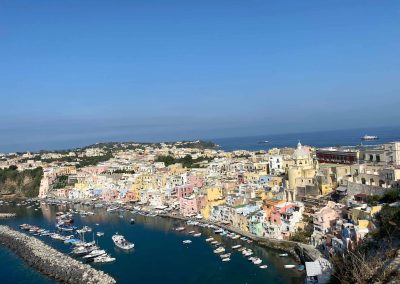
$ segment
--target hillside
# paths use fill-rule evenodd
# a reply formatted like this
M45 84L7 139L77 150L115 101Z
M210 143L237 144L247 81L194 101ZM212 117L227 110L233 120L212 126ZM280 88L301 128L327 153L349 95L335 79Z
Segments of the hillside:
M37 197L39 192L40 183L43 175L43 170L41 167L29 170L18 171L15 166L11 166L6 169L0 169L0 197Z

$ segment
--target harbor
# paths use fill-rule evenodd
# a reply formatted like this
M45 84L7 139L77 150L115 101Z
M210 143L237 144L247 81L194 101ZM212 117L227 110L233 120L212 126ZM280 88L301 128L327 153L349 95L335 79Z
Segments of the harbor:
M14 212L19 217L6 220L5 224L16 230L31 235L56 249L60 252L110 275L119 283L128 283L133 275L138 282L142 281L173 283L181 282L196 283L204 281L216 283L226 279L233 283L274 283L278 281L284 283L304 283L304 272L297 270L299 263L289 255L282 257L280 251L258 246L246 237L211 224L162 217L155 213L127 209L116 206L101 206L66 203L55 204L33 201L17 207L13 202L1 205L2 212ZM112 237L116 235L122 236L134 246L128 249L118 246ZM73 254L86 246L96 246L81 255ZM71 222L72 231L66 226L60 226L60 219ZM94 261L97 257L113 259L103 263ZM158 273L147 273L153 269ZM172 273L174 269L180 271ZM112 210L106 208L117 208Z

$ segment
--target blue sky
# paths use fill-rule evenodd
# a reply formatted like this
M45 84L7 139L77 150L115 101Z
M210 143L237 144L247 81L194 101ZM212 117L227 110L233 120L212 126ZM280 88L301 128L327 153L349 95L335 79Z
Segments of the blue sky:
M208 138L337 129L399 125L400 117L400 1L297 1L236 0L128 1L16 1L0 0L0 151L70 147L87 143L111 140L130 140L145 141Z

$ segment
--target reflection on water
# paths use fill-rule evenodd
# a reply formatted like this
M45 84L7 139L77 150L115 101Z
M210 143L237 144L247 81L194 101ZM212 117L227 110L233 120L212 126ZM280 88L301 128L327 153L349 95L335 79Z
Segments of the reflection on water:
M129 283L133 282L144 283L222 283L305 283L303 274L295 270L288 270L284 268L284 264L295 264L294 260L290 258L282 258L278 256L279 252L252 244L248 244L240 240L234 240L214 234L212 229L200 227L187 226L181 220L159 217L152 217L133 214L127 211L110 213L104 209L78 205L66 205L60 206L41 204L28 208L24 206L6 205L0 206L1 212L17 212L18 218L2 221L8 225L18 229L18 224L27 223L48 229L54 230L56 212L69 210L69 209L90 211L96 214L84 217L78 214L74 214L74 226L81 227L86 225L92 228L93 232L86 234L85 240L90 241L95 238L101 248L105 250L117 259L113 264L94 265L114 277L120 283ZM240 244L252 249L257 257L261 258L264 264L268 264L268 269L262 270L250 262L239 252L233 251L230 262L222 262L219 256L213 253L214 247L205 241L209 236L220 242L230 252L233 245ZM110 236L117 232L125 236L127 240L135 243L135 249L129 252L121 251L114 246ZM70 253L71 247L48 237L38 237L48 244L65 253ZM173 229L179 226L186 226L186 232L193 231L201 233L201 237L194 237L184 232L177 232ZM190 239L194 242L187 246L182 245L182 240ZM103 237L95 236L98 231L105 232ZM135 225L130 224L130 218L135 218ZM36 274L35 279L39 279L42 277ZM11 259L12 266L16 261Z

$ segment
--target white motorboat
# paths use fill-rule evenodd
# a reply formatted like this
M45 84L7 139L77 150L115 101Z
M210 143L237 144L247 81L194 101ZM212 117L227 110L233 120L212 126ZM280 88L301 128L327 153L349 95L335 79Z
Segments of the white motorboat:
M88 254L82 257L85 259L93 258L96 257L101 256L106 254L106 251L104 250L94 250L92 251Z
M284 267L288 269L292 269L296 267L296 265L288 264L289 265L284 265Z
M214 240L214 239L215 238L212 237L208 238L204 241L209 242L210 242Z
M116 258L111 257L108 255L104 255L96 257L93 259L95 263L107 263L112 262L116 260Z
M237 249L241 248L241 245L236 245L232 246L232 249Z
M98 232L95 234L99 237L103 236L104 234L104 232Z
M188 232L188 234L195 234L197 232L193 231L189 231L191 232Z
M175 231L181 232L179 231L183 231L186 229L183 227L178 227L174 229L176 230Z
M262 260L259 258L253 258L252 262L254 263L252 264L258 265L262 263Z
M129 250L134 248L134 244L127 241L124 237L124 236L117 234L116 234L112 236L112 239L115 245L120 248L125 250Z
M228 254L223 254L219 256L222 258L229 258L231 255L231 253L226 253Z
M267 269L268 267L268 265L262 265L258 267L260 267L260 269Z
M192 235L195 237L200 237L201 235L201 233L197 233Z
M225 248L221 247L218 247L218 248L214 250L214 253L218 254L221 253L225 252Z
M184 239L183 244L189 244L193 242L190 240L185 240Z
M223 258L222 261L225 262L229 262L230 260L230 258Z
M288 253L282 253L278 255L281 257L287 257L288 255Z

